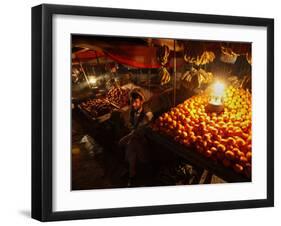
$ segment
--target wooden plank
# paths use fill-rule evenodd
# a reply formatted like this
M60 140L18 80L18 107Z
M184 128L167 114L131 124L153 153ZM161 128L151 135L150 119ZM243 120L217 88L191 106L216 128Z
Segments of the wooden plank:
M164 147L168 150L187 160L188 161L193 165L197 167L206 169L207 170L212 174L214 174L226 181L229 182L249 182L252 180L250 179L245 177L244 175L236 173L234 170L224 167L221 163L217 163L213 160L209 159L195 151L175 142L169 137L167 137L152 131L151 128L147 128L146 132L147 136L148 139Z

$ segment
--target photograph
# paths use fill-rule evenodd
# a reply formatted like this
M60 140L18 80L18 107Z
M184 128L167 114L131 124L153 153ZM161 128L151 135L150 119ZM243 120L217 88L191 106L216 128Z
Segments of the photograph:
M71 91L71 191L79 190L171 186L190 186L207 184L252 182L252 43L223 40L207 40L185 39L175 39L164 37L137 37L72 33L70 47Z
M42 221L55 221L195 212L267 207L274 206L274 19L259 17L179 12L170 11L64 5L43 4L32 7L32 189L32 218Z

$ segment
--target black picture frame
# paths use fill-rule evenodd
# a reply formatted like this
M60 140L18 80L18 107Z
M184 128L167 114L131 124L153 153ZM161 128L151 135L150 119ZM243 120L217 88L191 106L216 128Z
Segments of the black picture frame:
M150 11L126 9L55 5L43 4L32 8L32 218L42 221L71 220L75 219L98 218L143 215L177 213L186 212L220 210L265 207L269 207L274 206L274 19L260 18L197 14L170 12ZM52 114L53 81L52 76L52 19L54 14L71 15L92 16L116 18L141 19L151 20L174 21L220 24L227 25L242 25L262 27L266 27L267 31L267 143L267 198L254 200L240 201L234 201L187 204L175 204L155 206L83 210L79 210L56 212L52 210Z

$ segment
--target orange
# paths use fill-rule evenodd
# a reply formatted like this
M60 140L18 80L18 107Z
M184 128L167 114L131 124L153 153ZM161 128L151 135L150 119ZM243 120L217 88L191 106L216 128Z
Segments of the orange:
M235 172L240 173L243 171L243 166L241 166L241 165L237 163L233 165L233 170L234 168Z
M173 127L177 127L177 123L174 119L172 122Z
M188 139L185 139L184 138L183 143L185 146L189 146L190 144Z
M196 142L196 138L193 134L191 137L190 135L190 140L192 143Z
M238 138L236 142L239 147L241 147L245 146L246 142L241 138L239 138L239 140Z
M167 119L168 123L171 123L173 121L171 117L169 115Z
M182 136L183 138L187 138L188 136L187 132L182 132Z
M224 145L223 144L219 144L217 147L217 150L220 152L224 152L226 149Z
M242 139L243 137L246 141L248 138L248 134L244 133L242 135Z
M233 152L229 150L228 149L225 153L225 157L229 160L234 160L235 156Z
M250 151L246 153L246 157L249 162L251 162L252 154L252 152Z
M227 137L227 144L230 145L234 145L236 143L234 138L233 137L229 137L228 139Z
M241 156L240 159L240 163L243 165L247 165L245 164L249 161L248 160L245 156Z
M220 146L220 142L219 141L215 141L213 142L214 146L218 147L219 144Z
M217 148L215 147L211 147L210 150L212 153L216 153L217 152Z
M207 158L208 156L208 158L212 156L212 152L209 150L207 150L204 154Z
M208 142L206 141L202 141L202 146L205 148L207 148L208 144Z

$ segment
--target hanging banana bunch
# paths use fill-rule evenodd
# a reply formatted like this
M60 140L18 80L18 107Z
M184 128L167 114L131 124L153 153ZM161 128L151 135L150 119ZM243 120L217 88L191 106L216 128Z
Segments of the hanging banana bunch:
M251 90L252 85L251 85L252 83L251 76L248 74L244 76L241 82L241 85L240 85L242 88Z
M251 78L250 74L247 74L242 77L243 78L238 78L238 76L232 75L233 76L228 76L226 80L227 83L236 88L250 89L251 91Z
M237 58L240 55L236 53L232 50L233 49L227 47L221 46L221 55L220 60L225 63L234 64L236 62Z
M228 75L226 79L227 83L231 84L233 87L237 88L241 88L241 80L237 77L239 76L232 75Z
M202 85L208 84L212 82L213 80L213 75L211 72L207 72L203 69L202 68L198 69L198 70L193 67L192 66L191 70L184 73L181 78L181 81L186 83L188 88L191 90L198 89L200 89Z
M165 45L162 46L158 49L157 56L159 63L163 66L164 66L168 63L168 59L170 52L169 47Z
M165 46L161 46L158 50L157 55L158 60L161 65L161 68L159 70L160 84L163 85L169 83L170 79L170 75L169 72L165 66L168 62L168 58L170 53L168 46L164 45Z
M184 56L184 60L188 63L193 64L198 66L200 65L204 65L214 61L215 57L215 54L211 51L204 51L201 55L193 56L192 56L187 53Z
M204 51L202 55L201 54L201 58L200 65L204 65L214 61L215 57L215 56L214 52L210 51Z
M159 75L161 79L161 80L160 84L163 85L169 83L170 79L170 75L167 69L163 66L162 65L159 71Z
M251 52L247 52L246 55L246 59L249 64L252 65L252 56Z

